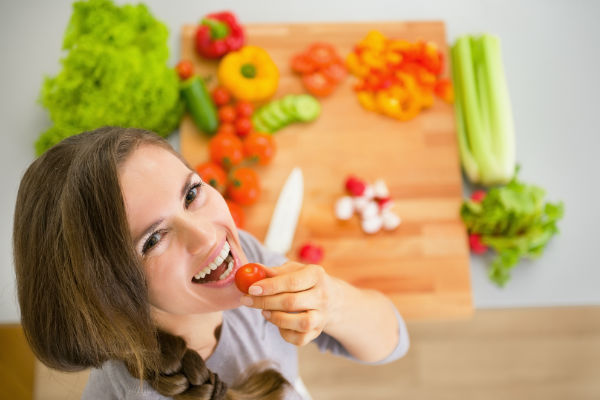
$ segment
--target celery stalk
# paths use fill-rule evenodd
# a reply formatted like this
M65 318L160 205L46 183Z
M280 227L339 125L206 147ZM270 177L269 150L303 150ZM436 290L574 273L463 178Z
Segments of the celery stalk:
M514 128L508 93L502 64L499 40L490 34L477 37L466 35L457 39L451 50L455 93L455 108L460 156L463 167L467 176L472 182L487 186L509 182L515 171Z

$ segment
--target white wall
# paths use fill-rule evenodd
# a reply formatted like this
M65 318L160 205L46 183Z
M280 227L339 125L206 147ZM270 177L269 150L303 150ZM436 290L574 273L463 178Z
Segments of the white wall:
M479 307L496 307L564 304L600 304L600 270L595 252L600 219L595 202L600 198L598 186L600 167L597 154L600 143L595 117L600 110L599 96L600 32L600 1L465 1L386 1L326 0L280 1L146 0L156 17L170 27L171 66L178 58L178 31L182 24L197 21L205 12L226 9L234 10L243 22L330 21L441 19L446 22L450 42L459 34L486 31L496 33L502 38L507 77L511 93L518 135L517 146L518 156L523 165L521 177L546 187L552 200L562 199L566 202L567 216L561 225L562 233L550 246L542 260L516 269L512 283L504 290L498 290L488 282L481 259L473 259L472 270L475 304ZM0 220L5 222L0 226L0 322L18 321L11 251L12 216L18 183L23 172L33 158L33 142L49 122L45 112L36 102L44 75L58 72L62 36L71 12L70 0L45 0L0 1L0 119L3 129L4 144L0 146Z

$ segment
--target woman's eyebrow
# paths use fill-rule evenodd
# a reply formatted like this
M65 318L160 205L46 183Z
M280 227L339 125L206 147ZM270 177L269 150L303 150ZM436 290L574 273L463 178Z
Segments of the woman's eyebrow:
M161 218L153 223L140 234L136 238L134 243L138 243L141 239L155 230L165 219ZM196 174L192 170L187 176L184 184L182 188L180 196L182 200L184 199L192 185L192 177Z

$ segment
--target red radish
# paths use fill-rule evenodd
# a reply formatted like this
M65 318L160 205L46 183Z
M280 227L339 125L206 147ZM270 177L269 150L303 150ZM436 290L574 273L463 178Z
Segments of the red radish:
M323 247L309 243L307 243L300 248L299 255L302 262L315 264L318 263L322 260L323 256Z
M364 192L366 188L366 183L353 176L349 176L351 177L348 177L345 183L345 187L348 192L354 196L361 196Z
M473 192L471 196L471 200L475 202L482 202L486 195L486 192L483 190L477 190Z
M391 198L389 197L386 197L382 198L376 198L376 200L378 203L380 210L384 211L383 210L390 207L392 205Z
M473 253L478 254L483 254L487 252L488 248L482 241L481 239L481 235L473 233L469 235L469 241L470 247Z

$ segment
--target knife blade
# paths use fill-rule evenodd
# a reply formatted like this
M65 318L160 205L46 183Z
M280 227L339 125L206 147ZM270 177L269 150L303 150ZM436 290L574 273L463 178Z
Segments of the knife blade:
M303 177L302 170L298 167L294 167L286 181L280 193L272 216L264 242L265 246L271 250L284 254L290 250L292 243L303 200Z

